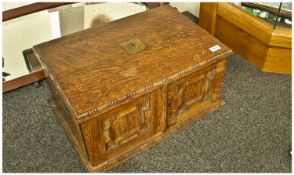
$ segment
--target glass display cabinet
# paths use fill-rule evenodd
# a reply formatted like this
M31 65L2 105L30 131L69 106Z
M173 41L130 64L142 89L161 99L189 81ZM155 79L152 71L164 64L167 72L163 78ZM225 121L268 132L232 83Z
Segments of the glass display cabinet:
M292 28L292 3L290 2L241 2L241 7L247 12L256 16L273 25L273 28L280 27Z
M200 7L199 24L244 58L250 63L254 65L259 69L266 72L270 72L286 74L291 74L292 50L292 2L247 2L227 3L223 3L201 3Z

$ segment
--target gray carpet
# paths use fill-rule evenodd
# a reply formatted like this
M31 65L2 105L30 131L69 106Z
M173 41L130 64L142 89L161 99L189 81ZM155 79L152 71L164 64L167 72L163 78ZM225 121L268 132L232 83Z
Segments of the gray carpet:
M197 122L187 129L164 141L113 169L111 172L291 172L291 158L290 154L291 146L291 76L267 73L262 73L237 55L233 55L229 60L223 91L223 97L227 104L220 110ZM3 172L83 172L86 170L81 163L75 150L66 137L61 126L46 102L50 95L46 80L41 82L41 87L37 88L31 85L3 94Z

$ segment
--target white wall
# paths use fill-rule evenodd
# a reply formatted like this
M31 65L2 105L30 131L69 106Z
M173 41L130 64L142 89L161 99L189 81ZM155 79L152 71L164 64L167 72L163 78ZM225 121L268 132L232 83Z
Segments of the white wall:
M18 2L3 2L2 5L2 9L3 11L11 9L16 8L27 5L31 4L33 3Z
M8 80L13 79L23 75L27 74L28 72L22 52L22 51L30 48L34 45L42 42L50 40L52 38L52 34L50 22L50 17L48 11L44 11L28 15L7 21L2 23L3 29L3 56L5 61L5 65L4 70L5 71L13 74L5 79Z
M131 3L105 3L101 4L94 4L85 6L85 10L84 27L86 29L90 27L91 25L92 20L97 16L102 15L109 19L111 21L126 17L131 15L145 11L146 11L146 7L142 5Z
M84 29L84 6L76 6L78 7L74 7L62 10L59 11L60 27L60 31L62 36L70 34Z
M180 12L188 11L195 15L195 16L199 17L200 6L200 2L170 2L170 5L177 8Z

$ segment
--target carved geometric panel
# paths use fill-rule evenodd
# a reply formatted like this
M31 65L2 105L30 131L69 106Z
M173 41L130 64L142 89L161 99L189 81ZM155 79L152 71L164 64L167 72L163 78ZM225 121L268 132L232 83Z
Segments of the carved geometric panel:
M168 103L167 112L167 123L169 127L177 123L178 116L179 116L188 110L192 107L200 103L211 99L213 89L212 85L212 81L214 80L216 72L216 67L207 70L200 74L193 75L193 74L183 78L177 81L170 83L167 88L168 93L167 96Z
M105 151L107 152L121 145L130 141L151 131L152 130L151 121L150 95L134 105L123 109L113 114L102 122L102 126L103 134L105 145Z

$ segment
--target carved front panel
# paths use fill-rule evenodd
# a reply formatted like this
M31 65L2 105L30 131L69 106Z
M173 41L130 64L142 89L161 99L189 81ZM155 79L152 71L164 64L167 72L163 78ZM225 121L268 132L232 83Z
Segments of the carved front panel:
M87 120L81 122L80 125L82 131L83 137L87 151L89 161L93 166L109 160L119 155L123 155L126 151L136 149L144 143L148 139L165 130L166 126L165 110L165 98L163 98L163 90L160 88L146 94L132 98L122 104L115 106L107 111L98 114Z
M102 122L102 126L103 134L105 145L105 151L107 152L117 147L134 139L151 131L152 130L151 121L152 120L151 115L150 100L150 96L146 96L144 99L140 100L136 105L130 106L125 109L123 109L112 114Z
M213 88L213 81L215 77L216 71L215 65L211 67L206 69L199 72L194 73L183 78L177 81L173 82L168 85L168 92L167 97L168 101L167 116L167 122L168 126L172 126L172 125L176 124L179 116L187 111L194 106L203 102L211 99Z

